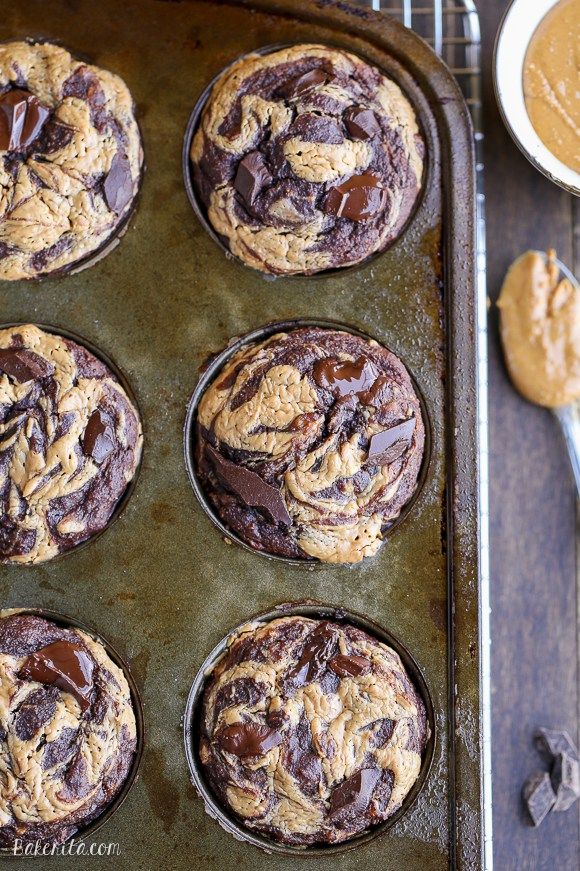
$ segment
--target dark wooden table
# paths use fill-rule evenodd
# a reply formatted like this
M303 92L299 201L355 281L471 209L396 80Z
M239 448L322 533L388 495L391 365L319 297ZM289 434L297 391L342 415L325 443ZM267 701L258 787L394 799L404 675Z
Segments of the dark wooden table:
M520 790L525 777L541 762L532 745L532 731L538 725L566 728L578 739L579 688L577 570L578 529L573 481L556 422L549 413L528 404L513 391L506 377L499 346L497 309L490 310L490 424L493 768L494 802L494 851L496 871L577 871L580 867L580 804L565 813L552 814L538 830L529 826L521 807ZM518 151L501 122L493 95L492 58L494 37L508 0L478 0L483 32L488 264L488 294L495 302L507 267L514 258L528 248L556 247L562 260L579 269L578 235L574 236L574 211L579 217L578 201L543 178Z

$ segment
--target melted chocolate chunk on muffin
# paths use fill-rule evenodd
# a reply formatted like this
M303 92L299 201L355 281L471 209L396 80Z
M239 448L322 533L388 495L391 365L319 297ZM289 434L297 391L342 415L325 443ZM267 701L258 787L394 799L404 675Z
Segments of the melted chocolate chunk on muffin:
M0 279L11 280L34 277L69 268L102 246L113 236L129 213L138 189L143 157L139 130L134 116L132 98L125 84L114 74L76 60L63 48L47 43L10 42L0 45Z
M424 429L420 405L407 370L395 355L375 341L332 329L308 327L274 335L260 344L246 346L231 359L203 395L198 408L196 458L198 478L222 522L252 548L285 557L314 558L333 563L355 563L378 552L384 532L397 517L416 489L424 448Z
M80 630L62 628L52 622L30 614L0 612L0 846L11 847L17 838L24 844L38 841L57 844L63 843L102 812L120 790L131 768L136 748L136 723L128 685L123 672L112 662L102 645Z
M265 55L250 54L227 68L213 88L191 148L195 185L215 231L226 240L232 252L249 265L272 274L309 273L359 263L397 238L413 208L421 186L424 148L412 107L397 85L375 68L348 52L320 45L298 45Z
M0 330L0 562L39 563L72 548L104 528L137 468L141 454L142 436L139 415L116 378L106 365L81 346L70 340L27 325Z
M212 672L204 695L199 756L210 784L218 799L248 827L287 844L304 845L345 841L390 817L400 806L419 775L422 755L429 732L424 704L409 679L398 655L390 648L351 625L288 616L265 624L255 623L245 627L231 643L229 651Z

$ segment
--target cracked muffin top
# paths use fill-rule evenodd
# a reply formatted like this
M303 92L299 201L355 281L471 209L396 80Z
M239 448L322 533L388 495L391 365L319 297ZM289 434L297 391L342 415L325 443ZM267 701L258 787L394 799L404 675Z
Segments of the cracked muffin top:
M249 828L284 843L301 846L345 841L387 819L399 808L419 775L422 755L429 735L425 706L408 677L398 655L392 649L352 625L288 616L266 624L256 623L244 626L210 676L203 701L199 758L216 797Z
M32 324L0 330L0 562L39 563L71 549L105 527L139 464L142 441L141 425L138 414L124 390L108 367L82 346L61 336L45 332Z
M48 43L11 42L0 45L0 279L9 280L31 278L66 270L100 248L113 236L129 213L138 189L143 156L139 131L134 115L132 98L125 84L118 76L75 59L62 47Z
M333 563L355 563L378 552L384 534L415 491L424 451L424 428L419 401L405 366L393 353L375 341L343 331L312 326L277 334L258 344L249 344L233 356L202 395L197 412L196 464L200 484L223 523L243 541L259 551L290 558L317 559Z
M101 643L78 629L66 629L35 615L0 611L0 846L11 847L17 838L24 844L37 842L61 844L101 813L123 786L133 762L137 743L136 722L128 685L124 673L110 658Z
M413 109L397 85L372 66L348 52L320 45L297 45L264 55L249 54L226 69L213 88L191 146L194 182L214 230L227 242L231 251L249 266L273 274L309 274L359 263L397 238L411 213L421 188L424 148Z

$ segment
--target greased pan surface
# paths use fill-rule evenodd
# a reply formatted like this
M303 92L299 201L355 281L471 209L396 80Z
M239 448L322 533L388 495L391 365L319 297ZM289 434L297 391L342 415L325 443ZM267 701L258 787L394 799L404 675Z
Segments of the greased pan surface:
M89 859L98 868L296 869L335 863L342 869L432 869L481 867L482 819L480 803L476 383L474 317L474 169L468 113L452 77L421 40L388 19L342 3L269 0L230 3L148 0L8 3L3 7L0 39L32 37L59 40L74 53L123 76L135 98L144 140L146 171L137 210L114 252L79 274L36 282L0 285L1 322L36 321L81 335L118 363L131 385L143 417L145 445L140 477L123 513L107 533L76 552L34 568L0 568L0 606L46 607L69 614L103 633L127 660L143 693L147 737L140 777L123 806L99 832L98 839L120 844L120 856ZM203 660L229 630L257 612L304 598L345 606L379 623L407 647L420 666L432 696L437 737L430 776L412 808L384 834L331 859L267 855L231 837L207 815L190 782L182 738L182 718L190 686ZM230 341L268 322L306 318L344 322L382 341L406 361L425 399L433 434L428 474L413 507L374 560L349 569L318 566L316 572L265 559L224 541L195 499L183 461L183 427L187 404L204 361ZM427 141L428 159L425 193L403 237L385 253L357 269L318 278L268 279L226 258L192 213L183 182L180 157L186 124L197 99L213 76L240 54L273 43L298 41L338 43L381 67L402 86L416 107ZM60 857L59 868L79 868L79 857ZM40 859L36 866L50 868L55 859Z

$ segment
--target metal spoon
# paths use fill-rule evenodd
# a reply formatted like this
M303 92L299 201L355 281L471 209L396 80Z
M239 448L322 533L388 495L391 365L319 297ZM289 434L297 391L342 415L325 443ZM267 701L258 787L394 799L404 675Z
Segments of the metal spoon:
M573 471L579 499L580 497L580 403L577 402L551 409L559 423L563 433ZM563 276L568 279L575 288L580 291L580 284L569 268L556 257L555 262ZM547 253L539 252L545 258L547 263Z
M570 404L553 410L554 414L559 422L564 435L576 483L579 499L580 497L580 412L577 404Z

